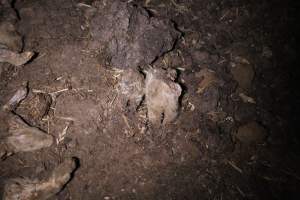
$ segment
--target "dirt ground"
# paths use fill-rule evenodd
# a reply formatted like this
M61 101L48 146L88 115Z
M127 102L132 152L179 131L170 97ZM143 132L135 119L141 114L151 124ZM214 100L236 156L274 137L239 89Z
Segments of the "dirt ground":
M0 86L0 106L4 105L12 94L27 80L30 91L29 96L23 101L15 112L29 124L38 128L58 139L51 147L32 152L18 153L0 162L0 194L8 178L21 177L37 178L42 177L67 157L77 157L80 163L69 183L53 199L213 199L298 199L300 186L299 137L297 131L297 120L299 100L297 92L298 62L297 58L296 31L298 24L295 18L298 6L294 1L188 0L153 0L149 1L135 0L127 2L145 7L153 17L171 20L181 34L173 49L152 65L176 69L179 75L177 79L183 90L180 100L180 109L178 117L174 122L157 128L149 125L145 105L141 105L136 113L125 109L118 86L122 72L106 64L90 34L91 27L87 16L88 10L96 2L92 1L64 0L16 0L14 5L19 17L18 30L24 37L24 49L36 52L37 56L29 63L21 67L15 67L6 63L1 63ZM33 110L44 110L47 103L51 105L46 115L36 116ZM48 96L53 93L57 94L55 100ZM66 129L65 135L60 135Z

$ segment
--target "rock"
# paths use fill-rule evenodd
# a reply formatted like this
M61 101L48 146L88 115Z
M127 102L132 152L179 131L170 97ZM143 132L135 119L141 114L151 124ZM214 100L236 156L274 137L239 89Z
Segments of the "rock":
M56 194L61 191L66 184L70 181L71 175L76 168L76 164L75 160L71 159L67 159L53 170L49 177L42 180L32 180L28 178L16 178L8 180L4 187L4 191L3 200L18 200L22 199L31 200L44 200L48 199Z
M4 143L6 144L6 152L10 153L27 152L38 150L43 148L50 147L53 143L54 139L53 136L47 134L43 132L39 129L28 125L20 118L16 115L12 114L8 114L8 125L9 129L8 132L9 136L4 139Z
M172 49L175 42L180 34L169 21L158 19L159 18L150 17L149 13L144 8L119 1L110 1L105 4L98 5L97 9L90 21L90 31L94 42L99 42L99 48L103 47L110 60L110 64L114 67L123 68L135 67L150 64L159 57Z
M125 70L122 76L119 85L120 92L122 95L124 100L124 104L128 107L129 110L136 110L137 108L140 104L143 98L144 94L144 77L139 71L131 69Z
M236 80L240 89L247 91L251 88L253 79L255 74L253 66L245 59L241 58L239 58L234 61L236 62L231 64L231 70L230 68L231 73L233 76L234 80Z
M155 125L171 123L176 117L178 113L178 109L179 105L178 103L182 90L179 84L174 82L175 79L174 74L174 69L169 72L161 69L151 69L146 71L145 92L145 98L148 111L148 118L151 123Z
M250 122L246 124L239 127L237 132L235 136L236 139L241 142L247 144L253 144L262 143L265 139L267 136L267 132L264 127L263 127L256 122Z
M20 116L28 123L32 126L40 127L39 126L42 119L48 112L50 108L52 101L51 96L46 94L40 93L36 94L30 93L29 94L26 99L24 99L20 105L15 111L15 113L16 113Z

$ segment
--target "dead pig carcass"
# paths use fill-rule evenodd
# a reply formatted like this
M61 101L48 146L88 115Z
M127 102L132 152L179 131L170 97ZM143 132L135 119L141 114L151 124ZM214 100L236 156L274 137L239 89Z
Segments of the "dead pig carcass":
M0 128L0 138L1 136L0 145L0 158L5 158L10 155L15 153L22 152L26 152L38 150L43 148L50 147L53 143L54 139L52 135L47 134L41 130L28 124L19 116L15 112L19 104L27 97L28 93L28 88L27 84L23 84L23 86L19 88L2 108L0 111L0 121L1 119Z
M18 33L17 29L17 25L18 19L15 11L11 6L11 2L9 1L4 0L0 1L0 63L2 62L6 62L16 66L19 66L24 64L30 60L34 54L34 53L30 51L26 51L21 53L23 46L22 36Z
M22 119L15 115L11 114L7 115L8 121L8 125L9 129L8 130L9 136L8 136L2 141L0 142L2 143L1 148L2 155L1 156L9 155L14 153L23 152L29 152L37 150L44 148L49 147L53 144L54 138L50 135L45 133L39 129L35 127L32 127L26 124Z
M165 70L157 68L153 69L145 70L145 77L137 71L138 66L142 69L156 61L157 58L172 50L173 46L180 35L180 32L176 30L171 22L167 20L151 17L147 10L141 7L127 3L118 1L110 2L99 2L95 6L93 15L90 20L90 31L92 39L91 48L100 49L105 56L106 60L113 67L124 69L124 73L121 79L120 86L121 93L125 99L126 104L129 106L129 110L134 110L140 105L144 95L148 113L148 119L153 124L169 123L176 118L178 109L178 100L181 93L181 86L173 81L176 79L169 78Z
M176 118L178 114L179 104L179 98L181 94L182 90L180 85L174 81L176 77L176 70L168 70L168 71L161 69L151 69L146 71L145 90L145 97L148 113L148 118L151 123L156 125L161 124L166 124L172 122Z
M48 176L48 177L41 180L34 179L34 180L27 178L16 178L8 180L5 185L4 190L3 200L44 200L48 199L56 194L63 189L64 186L69 182L72 177L72 173L76 170L76 161L73 159L67 159L55 168Z
M119 68L136 68L136 67L150 64L163 54L171 50L176 40L181 35L174 27L170 21L159 19L154 17L150 17L149 13L144 8L119 1L112 1L99 5L95 5L96 8L93 16L90 21L90 32L93 40L92 44L96 48L100 48L106 55L105 57L109 62L111 66Z
M181 94L182 90L180 85L175 82L177 75L176 70L170 69L166 70L158 68L150 68L142 72L145 73L145 78L140 72L132 70L126 70L123 75L120 84L120 91L124 98L127 105L131 111L136 109L140 105L142 100L144 100L147 109L147 113L148 119L151 124L156 125L167 124L173 121L177 117L179 108L179 98Z

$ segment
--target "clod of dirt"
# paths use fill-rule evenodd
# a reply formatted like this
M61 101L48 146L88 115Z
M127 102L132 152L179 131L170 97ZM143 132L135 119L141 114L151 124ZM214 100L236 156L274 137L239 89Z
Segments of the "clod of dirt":
M24 99L20 105L19 105L15 111L18 115L22 117L26 122L33 126L34 126L38 127L42 119L48 112L51 105L52 100L50 95L44 94L41 93L37 94L30 93L25 100Z
M248 122L249 121L253 121L251 120L255 119L256 113L256 108L255 104L245 103L240 102L242 103L238 104L236 111L234 113L234 119L239 122L242 123Z
M7 148L6 150L8 153L27 152L38 150L43 148L50 147L53 143L54 139L53 136L47 134L41 131L40 129L27 125L22 119L15 115L9 113L8 118L8 123L9 129L8 131L9 135L8 137L4 139L4 144L5 142Z
M5 48L1 48L0 46L0 63L2 62L6 62L11 64L15 66L20 66L25 64L33 57L34 53L29 51L28 51L21 53L17 53L13 51L9 50Z
M92 18L90 24L90 30L92 37L95 42L99 42L103 49L107 54L110 59L110 64L115 67L120 68L127 68L150 64L158 57L171 50L176 40L180 34L169 21L158 19L154 17L150 17L149 13L144 8L119 1L110 1L103 5L99 5L96 12Z
M136 110L136 109L140 104L143 98L144 94L144 79L143 75L139 72L135 70L131 69L125 70L122 75L120 83L119 82L120 91L124 98L125 103L129 110Z
M245 144L253 144L262 143L265 139L267 136L267 132L264 127L263 127L256 122L250 122L246 124L239 127L237 132L235 136L236 139L241 142Z
M151 69L146 71L145 90L145 98L148 111L148 118L151 123L155 125L164 124L170 123L177 117L179 104L178 103L182 90L180 85L174 82L175 78L173 73L177 71L171 70L170 72L160 69Z
M28 93L28 88L27 83L25 84L23 84L14 94L6 104L4 105L2 109L5 111L11 111L15 109L19 104L19 103L27 97Z
M210 54L208 52L204 51L201 51L200 50L192 52L192 58L194 63L196 64L200 64L205 63L209 60Z
M222 121L226 118L227 114L226 112L220 111L211 111L207 113L208 119L212 120L214 122L218 122Z
M237 57L235 60L235 62L231 64L231 70L230 68L231 73L233 76L234 80L236 80L240 89L247 91L251 88L253 79L255 74L253 66L247 60L243 58Z
M43 180L32 180L28 178L17 178L8 180L5 186L4 191L3 200L18 200L22 199L31 200L44 200L48 199L56 194L63 189L64 185L68 183L71 178L71 174L72 174L76 167L76 162L72 159L67 159L53 170L49 177Z
M204 90L204 92L200 95L199 100L199 105L197 106L200 113L207 113L213 111L217 111L218 103L220 96L220 94L218 88L215 86L211 86Z
M201 81L198 87L197 93L201 94L208 88L219 83L220 82L215 72L214 71L207 68L203 68L205 69L201 69L197 74L196 72L196 76L198 79L199 77Z

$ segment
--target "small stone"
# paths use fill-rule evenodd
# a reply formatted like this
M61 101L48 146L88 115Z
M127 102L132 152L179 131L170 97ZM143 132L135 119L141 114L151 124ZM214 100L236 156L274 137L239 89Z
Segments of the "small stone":
M267 136L267 132L265 128L260 125L256 122L250 122L246 124L239 127L237 132L235 136L237 140L245 144L256 144L264 142L264 141Z
M253 66L249 63L245 62L240 62L236 63L233 63L230 70L232 75L233 75L234 80L238 82L238 86L242 89L247 91L251 88L253 79L255 74Z

